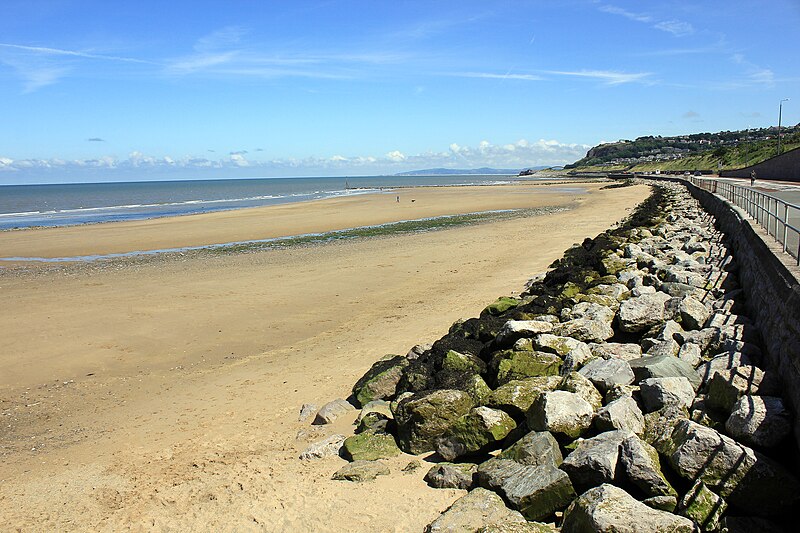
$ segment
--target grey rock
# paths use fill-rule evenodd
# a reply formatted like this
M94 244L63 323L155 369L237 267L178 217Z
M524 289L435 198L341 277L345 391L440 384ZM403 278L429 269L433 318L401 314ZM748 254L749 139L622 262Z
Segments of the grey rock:
M658 340L652 343L652 345L648 348L647 353L648 356L656 356L665 355L675 357L679 354L680 346L674 339L670 338L665 340Z
M470 463L439 463L431 468L426 474L424 479L431 487L438 488L446 488L470 490L474 485L473 480L473 476L477 470L477 465Z
M689 330L698 330L704 327L711 314L704 304L692 296L685 296L681 302L678 309L680 316L681 323L684 329Z
M707 394L706 401L709 406L730 412L741 396L759 394L762 389L761 385L764 378L764 372L752 365L744 365L735 368L716 371L707 384Z
M336 434L328 437L325 439L312 444L305 449L298 457L302 460L310 460L333 456L338 456L345 440L346 436L340 434Z
M603 433L591 438L579 441L576 448L564 458L560 468L568 474L574 487L580 492L604 483L612 483L621 479L621 472L619 460L620 450L623 441L633 433L626 431L612 431Z
M376 413L384 416L388 419L394 418L391 410L390 403L384 400L376 400L371 402L370 402L363 406L355 422L357 425L361 422L365 416L371 413Z
M696 368L700 364L702 352L699 345L689 342L681 346L678 353L678 358L682 360L691 366Z
M404 451L413 455L435 450L436 440L444 434L459 418L468 413L473 406L473 400L470 395L462 391L443 389L430 392L417 393L400 401L394 412L398 430L398 445Z
M494 372L496 384L501 385L513 380L537 376L558 375L563 362L561 358L555 354L539 351L525 351L503 350L494 354L490 365Z
M650 378L642 380L639 384L641 397L647 412L657 411L668 405L673 405L688 409L693 403L695 396L694 388L687 378L683 377L665 377L663 378Z
M638 434L642 434L644 430L644 416L635 400L630 395L623 395L623 396L609 403L598 411L594 421L595 426L599 431L628 430Z
M377 362L357 381L352 390L354 398L362 405L374 400L389 400L395 397L397 385L403 373L403 369L411 363L405 356L393 356L389 355Z
M688 412L684 409L680 409L674 406L669 406L660 410L645 415L645 431L642 437L644 441L654 447L657 451L663 455L671 453L673 445L672 439L672 435L678 422L689 418Z
M609 322L584 318L577 318L558 325L554 328L554 332L558 335L569 337L585 342L602 342L610 338L615 334Z
M535 431L531 431L498 455L499 458L512 460L523 465L536 466L547 464L557 467L562 463L563 459L558 443L551 433L544 431L539 432Z
M767 448L773 447L785 439L792 432L792 419L791 415L780 397L744 395L733 406L732 412L725 425L728 434L740 442L752 446Z
M569 478L563 471L549 464L534 466L520 464L514 461L502 459L492 459L479 465L475 478L479 485L497 492L515 509L520 511L528 520L540 520L548 517L558 510L564 509L576 495Z
M614 387L630 384L634 381L634 374L628 362L620 359L595 359L582 368L579 373L591 381L598 389L602 394Z
M569 372L558 385L557 389L575 393L579 395L590 404L595 411L602 407L603 397L590 380L577 372Z
M504 410L517 420L523 419L527 411L538 396L543 392L554 390L558 387L562 380L559 376L541 376L511 381L500 386L491 392L486 402L486 406Z
M361 482L373 480L380 475L388 475L390 472L389 467L378 461L366 461L365 460L352 462L346 465L333 474L332 479L346 481Z
M591 350L592 354L599 358L608 359L617 358L627 360L639 358L642 356L642 350L640 344L630 343L595 343L589 345Z
M473 409L453 423L437 441L437 451L445 460L450 461L460 457L486 451L504 439L516 426L514 420L503 411L482 406Z
M700 348L701 352L705 352L709 347L717 334L717 330L714 328L705 328L695 331L687 331L676 335L676 339L680 344L692 343L698 345Z
M644 331L656 324L665 320L665 303L671 298L665 293L658 292L653 294L647 294L637 297L631 298L621 303L618 313L619 324L622 331L629 332L637 332Z
M642 500L642 503L652 508L673 513L677 506L677 496L654 496Z
M630 292L633 297L637 297L649 294L655 294L657 291L655 287L649 286L639 285L632 288Z
M614 319L616 312L608 307L596 303L586 302L582 302L573 306L566 314L568 320L580 318L594 320L599 320L610 324ZM626 290L624 286L619 285L620 289L612 289L609 295L617 298Z
M339 417L351 411L355 411L355 407L345 400L343 399L337 399L326 404L318 411L314 420L312 423L315 425L320 425L329 424L336 420Z
M630 435L622 443L620 453L620 459L626 478L649 497L658 496L677 496L676 492L666 479L662 471L658 451L635 435Z
M316 404L310 403L306 403L301 406L300 412L298 417L298 421L303 422L315 415L319 408Z
M567 509L564 514L562 533L632 533L643 531L654 533L693 533L694 525L691 520L667 512L652 508L638 501L622 489L608 484L604 484L588 491L578 497Z
M704 531L717 531L721 516L727 508L727 503L721 498L713 492L701 481L697 481L693 485L679 502L677 508L679 514L693 520Z
M533 339L534 347L538 350L564 357L568 354L574 351L578 351L585 352L585 357L590 358L592 355L591 351L586 343L571 337L546 333L538 335Z
M695 390L700 386L701 381L700 377L691 365L676 357L665 355L658 356L648 356L628 362L634 374L637 382L650 378L673 377L686 377L690 382Z
M725 352L717 355L697 367L696 372L701 377L702 384L706 384L717 371L727 370L733 368L746 365L752 365L751 359L745 354L734 352Z
M578 394L565 391L558 390L543 393L538 397L529 410L526 417L529 428L534 431L546 431L573 439L579 436L591 426L593 415L593 407Z
M481 488L476 488L457 500L425 529L426 533L438 533L475 532L484 527L496 526L501 528L506 525L521 524L527 523L525 518L518 512L507 508L501 497L491 491Z
M773 516L792 509L800 499L800 482L782 466L763 455L739 443L715 430L689 420L680 420L676 424L671 437L671 448L666 455L672 468L681 476L692 481L701 480L711 490L746 513L762 516Z
M531 338L542 333L550 333L553 329L553 324L547 321L533 320L510 320L504 324L498 333L495 341L499 347L503 347L512 345L518 340L522 338Z

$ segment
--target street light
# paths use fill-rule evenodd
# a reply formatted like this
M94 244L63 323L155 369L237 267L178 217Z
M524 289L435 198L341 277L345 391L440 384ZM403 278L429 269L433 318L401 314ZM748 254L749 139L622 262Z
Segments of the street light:
M782 107L782 103L785 101L789 101L789 97L784 99L780 100L779 105L779 112L778 135L778 148L777 155L781 155L781 129Z

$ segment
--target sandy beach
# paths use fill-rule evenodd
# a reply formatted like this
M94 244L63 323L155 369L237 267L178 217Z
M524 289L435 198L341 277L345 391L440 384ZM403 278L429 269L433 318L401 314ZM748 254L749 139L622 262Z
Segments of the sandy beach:
M414 189L394 193L346 197L306 203L135 222L0 232L0 257L57 257L129 252L278 237L428 217L494 210L562 206L569 210L547 215L506 219L425 233L388 236L253 253L115 262L103 266L0 263L0 302L5 312L0 328L0 529L28 531L419 531L464 491L429 489L422 479L429 466L407 473L401 469L415 457L405 455L388 462L392 473L364 485L329 480L344 461L336 457L302 463L297 456L309 444L335 433L350 434L355 413L327 427L297 421L300 405L347 397L354 381L385 353L405 354L414 344L435 341L456 319L474 316L496 297L520 291L526 279L543 271L571 245L612 226L649 194L645 186L602 190L598 183L578 185L580 192L563 191L564 184Z

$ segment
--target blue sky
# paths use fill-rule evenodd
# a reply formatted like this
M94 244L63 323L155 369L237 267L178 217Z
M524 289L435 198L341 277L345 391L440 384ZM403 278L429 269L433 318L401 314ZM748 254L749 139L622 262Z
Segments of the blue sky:
M800 0L747 1L468 1L160 1L4 0L0 6L0 183L314 175L365 175L434 167L465 168L485 166L508 168L570 163L598 142L648 135L667 135L776 125L779 101L785 97L783 125L800 122Z

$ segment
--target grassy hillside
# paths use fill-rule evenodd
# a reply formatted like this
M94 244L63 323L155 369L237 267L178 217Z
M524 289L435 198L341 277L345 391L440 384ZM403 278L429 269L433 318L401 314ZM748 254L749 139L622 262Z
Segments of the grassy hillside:
M760 162L775 156L777 152L777 139L773 138L752 142L747 142L734 145L719 146L669 161L654 161L635 163L618 163L586 164L587 157L577 162L571 168L576 171L582 172L595 171L634 171L675 170L685 171L708 170L716 172L721 164L723 170L743 168ZM800 131L796 130L784 136L782 142L782 152L788 151L800 147Z

